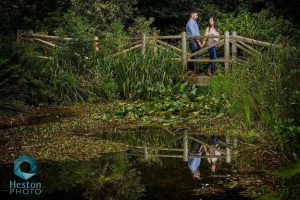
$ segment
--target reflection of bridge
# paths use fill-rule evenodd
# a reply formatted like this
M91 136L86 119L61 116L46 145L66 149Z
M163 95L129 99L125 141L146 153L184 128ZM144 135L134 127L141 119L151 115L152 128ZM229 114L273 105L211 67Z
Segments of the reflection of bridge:
M218 150L221 154L220 156L212 155L189 155L189 140L191 140L202 144L210 148L210 145L207 143L194 137L187 133L187 130L183 135L176 138L176 140L182 139L183 146L182 149L176 148L164 148L163 146L159 147L150 148L146 145L142 146L133 146L133 148L136 148L141 150L144 152L141 154L133 154L131 155L143 156L146 161L150 158L160 157L175 158L182 158L184 162L189 160L187 159L193 157L210 158L225 158L227 163L230 163L231 161L232 154L237 156L237 150L236 152L237 144L237 138L234 138L232 142L230 140L229 136L226 136L225 142L219 140L220 150ZM221 149L222 145L225 149L225 151ZM181 151L181 155L179 154Z

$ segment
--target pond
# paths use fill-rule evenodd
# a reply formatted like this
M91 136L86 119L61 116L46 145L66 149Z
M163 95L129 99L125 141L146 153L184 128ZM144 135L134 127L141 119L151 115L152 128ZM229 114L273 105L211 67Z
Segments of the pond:
M231 163L225 162L225 158L220 158L217 164L217 170L213 173L207 160L203 157L200 169L201 175L201 179L194 179L188 167L188 163L182 160L182 138L178 137L182 131L174 135L157 128L150 127L148 128L140 128L114 132L108 132L100 134L96 132L88 137L93 137L93 140L98 140L112 142L124 145L128 148L117 152L103 153L88 160L66 160L62 161L38 160L38 169L37 174L30 179L30 182L37 182L42 184L42 193L38 195L34 194L34 198L41 199L74 199L74 195L79 199L189 199L251 199L253 194L261 191L261 186L266 184L265 178L264 174L239 172L235 169L236 159L233 155ZM13 199L17 197L22 197L22 199L32 199L32 195L10 194L10 181L24 182L23 180L15 176L13 163L6 163L1 166L1 177L2 192L6 199ZM26 163L21 165L22 171L27 172L30 168ZM147 146L149 159L145 160L145 153L143 147ZM205 136L201 136L201 140L208 141L209 137ZM179 157L161 157L157 155L165 156L171 154ZM220 141L226 138L220 136ZM191 140L187 145L191 147ZM159 147L164 150L158 150Z
M243 189L238 187L230 188L230 184L239 179L245 175L237 175L235 170L227 170L225 163L220 165L217 175L213 176L208 165L204 162L201 168L201 174L202 178L199 180L194 180L189 171L186 163L180 159L172 158L165 158L152 162L146 162L135 156L130 156L125 153L115 153L102 156L98 159L90 161L48 162L38 162L38 174L29 181L42 182L42 194L38 196L41 199L74 199L74 195L79 199L137 199L140 197L142 199L238 199L251 199L242 194ZM5 194L5 199L12 199L18 195L9 195L9 191L4 189L9 187L8 184L10 180L20 181L13 173L13 164L8 164L1 167L1 175L2 189ZM33 198L30 195L28 199ZM26 194L23 198L26 198Z

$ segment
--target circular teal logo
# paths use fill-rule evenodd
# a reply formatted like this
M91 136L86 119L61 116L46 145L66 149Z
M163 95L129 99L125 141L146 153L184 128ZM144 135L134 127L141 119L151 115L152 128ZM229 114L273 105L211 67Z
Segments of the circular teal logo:
M19 177L24 180L27 180L36 174L37 170L37 163L32 157L25 155L23 155L19 157L14 161L14 171L15 175ZM30 169L29 172L25 172L21 171L21 164L23 163L26 162L30 165Z

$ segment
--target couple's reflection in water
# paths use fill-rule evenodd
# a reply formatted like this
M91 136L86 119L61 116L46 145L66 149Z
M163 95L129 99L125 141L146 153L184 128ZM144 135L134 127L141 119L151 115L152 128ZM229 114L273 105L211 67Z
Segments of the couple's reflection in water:
M201 177L201 163L204 159L200 157L205 156L207 157L207 161L210 165L210 169L212 173L216 173L217 163L218 159L221 154L219 144L219 140L217 136L213 135L214 136L210 136L210 138L209 145L202 144L193 140L189 154L188 167L192 174L192 177L196 179L200 179ZM202 140L202 136L198 135L193 136L198 140Z

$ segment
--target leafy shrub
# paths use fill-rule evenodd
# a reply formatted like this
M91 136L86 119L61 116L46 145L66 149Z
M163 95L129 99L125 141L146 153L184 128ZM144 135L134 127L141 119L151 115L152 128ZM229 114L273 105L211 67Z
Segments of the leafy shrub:
M0 75L1 79L0 84L1 88L0 91L0 95L2 100L7 99L18 99L30 103L35 103L43 101L47 101L47 92L48 87L44 81L45 75L43 70L43 66L45 66L45 62L37 58L37 54L33 50L34 46L20 44L15 42L10 39L5 37L0 37Z
M219 20L219 25L222 32L227 31L237 31L238 34L242 36L248 37L265 41L274 42L285 37L294 35L297 31L294 27L291 22L282 18L276 18L266 11L262 11L258 13L252 13L244 11L236 15L234 14L224 14Z
M289 126L300 124L297 118L299 114L296 108L299 104L299 91L300 87L298 77L300 72L299 68L300 64L299 60L300 52L299 48L293 47L286 47L288 48L276 49L272 49L259 55L252 57L245 62L234 65L232 71L226 74L218 74L217 76L213 77L210 83L210 88L213 93L226 96L232 105L231 110L237 114L243 113L246 121L250 126L252 122L260 121L270 130L272 130L280 124L290 124ZM290 119L296 119L291 123L284 123ZM280 130L277 134L283 134ZM295 135L295 130L291 132Z

